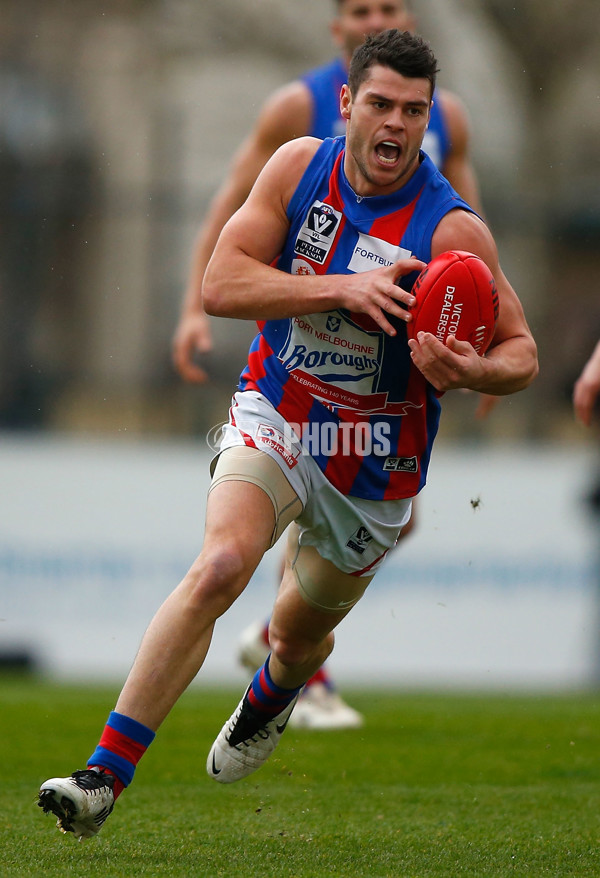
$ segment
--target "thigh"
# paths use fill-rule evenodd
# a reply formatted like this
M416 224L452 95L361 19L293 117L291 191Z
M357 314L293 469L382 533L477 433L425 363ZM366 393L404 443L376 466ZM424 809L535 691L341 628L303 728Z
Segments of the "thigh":
M266 498L272 514L270 535L267 549L276 542L286 528L302 511L302 504L300 500L278 464L266 453L254 447L246 446L235 446L224 449L220 454L214 467L209 497L224 485L235 486L230 492L235 497L237 493L248 494L251 498L258 495L249 488L253 487L264 495L260 504L262 507ZM228 506L229 524L237 523L243 518L247 518L251 528L253 523L253 506L248 506L241 500L237 506L235 501ZM219 497L226 494L219 490Z
M205 530L202 550L190 573L197 569L212 571L212 577L216 580L226 580L231 576L248 580L270 546L275 524L273 506L267 494L254 484L242 481L226 481L217 485L210 491L207 502Z
M323 557L314 545L302 543L302 530L295 524L289 529L286 551L286 564L292 573L297 590L304 602L320 612L345 615L362 597L373 576L369 575L358 576L342 571L331 561Z

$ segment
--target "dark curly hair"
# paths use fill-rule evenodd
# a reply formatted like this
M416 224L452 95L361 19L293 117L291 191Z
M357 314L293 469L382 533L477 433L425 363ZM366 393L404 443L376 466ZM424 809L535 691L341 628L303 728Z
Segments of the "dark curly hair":
M437 60L428 43L419 36L406 31L390 29L378 34L368 36L365 42L354 51L349 68L348 83L351 94L355 96L362 83L367 77L368 71L372 66L379 65L387 67L408 78L425 78L430 81L432 95L435 86L438 69Z

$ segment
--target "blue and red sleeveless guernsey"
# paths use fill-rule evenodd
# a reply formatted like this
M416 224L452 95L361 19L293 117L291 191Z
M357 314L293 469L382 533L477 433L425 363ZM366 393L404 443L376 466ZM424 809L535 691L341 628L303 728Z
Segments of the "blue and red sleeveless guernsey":
M329 63L309 71L300 78L305 83L312 97L313 111L311 128L306 134L322 139L344 135L346 123L340 114L340 90L347 81L347 69L342 59L338 57ZM423 142L423 151L427 153L437 167L442 170L450 149L449 133L438 92L434 91L429 124Z
M240 390L254 390L264 395L289 424L301 426L303 443L331 483L344 494L377 500L412 497L424 486L432 444L438 428L440 404L435 391L411 362L404 321L388 316L398 332L394 338L384 334L371 318L341 309L306 316L258 322L259 333L251 345L248 364L240 379ZM287 208L291 228L276 267L286 272L303 275L331 273L346 274L375 269L412 254L427 263L431 259L431 237L441 218L456 207L471 211L423 152L418 170L403 188L393 194L363 198L356 196L346 178L343 167L345 138L325 139L308 166ZM337 439L326 448L314 446L318 433ZM409 291L416 277L416 271L400 280L403 287Z

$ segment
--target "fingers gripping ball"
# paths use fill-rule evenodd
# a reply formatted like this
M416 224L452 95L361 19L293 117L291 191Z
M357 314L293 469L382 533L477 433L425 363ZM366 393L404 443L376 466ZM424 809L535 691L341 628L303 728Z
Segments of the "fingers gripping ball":
M407 325L409 338L415 338L418 332L423 331L433 334L444 343L449 335L454 335L459 340L469 342L480 356L484 355L493 337L499 308L498 297L495 281L485 262L475 254L457 250L444 252L435 257L419 275L411 290L417 301L411 309L412 319Z

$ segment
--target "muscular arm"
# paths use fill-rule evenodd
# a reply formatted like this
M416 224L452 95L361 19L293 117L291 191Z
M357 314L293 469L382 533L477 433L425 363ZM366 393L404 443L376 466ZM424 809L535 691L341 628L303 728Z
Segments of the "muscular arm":
M270 264L281 251L290 228L286 208L306 168L322 141L306 137L287 143L278 150L262 171L247 200L225 226L206 271L203 288L204 306L208 314L219 316L259 320L298 316L342 307L371 316L385 332L393 336L397 333L385 315L392 314L404 320L409 319L408 312L397 303L414 304L414 297L393 283L401 275L423 268L425 264L413 258L404 259L383 268L356 274L296 276L276 269Z
M447 125L450 142L450 151L442 169L443 173L455 189L480 215L484 217L477 178L470 157L470 125L466 109L456 94L440 89L438 96ZM485 393L481 393L475 414L476 418L486 418L498 403L498 397Z
M185 380L196 381L206 380L205 373L192 362L195 351L211 350L211 342L209 322L202 305L202 283L207 266L221 231L229 219L244 202L263 167L275 151L285 142L306 134L310 126L312 113L312 99L306 86L298 81L279 89L265 104L251 133L238 150L226 179L214 197L196 240L192 257L192 264L182 306L181 316L173 339L173 357L176 368Z
M479 357L468 342L459 342L451 335L445 345L429 333L420 333L418 339L409 341L413 361L433 385L441 391L459 388L466 388L494 395L504 395L525 389L537 375L538 367L536 346L526 321L520 301L499 265L496 245L486 225L474 215L462 210L454 210L445 216L437 227L432 240L432 257L451 249L465 250L479 255L487 264L495 278L499 297L499 315L493 340L485 357Z

